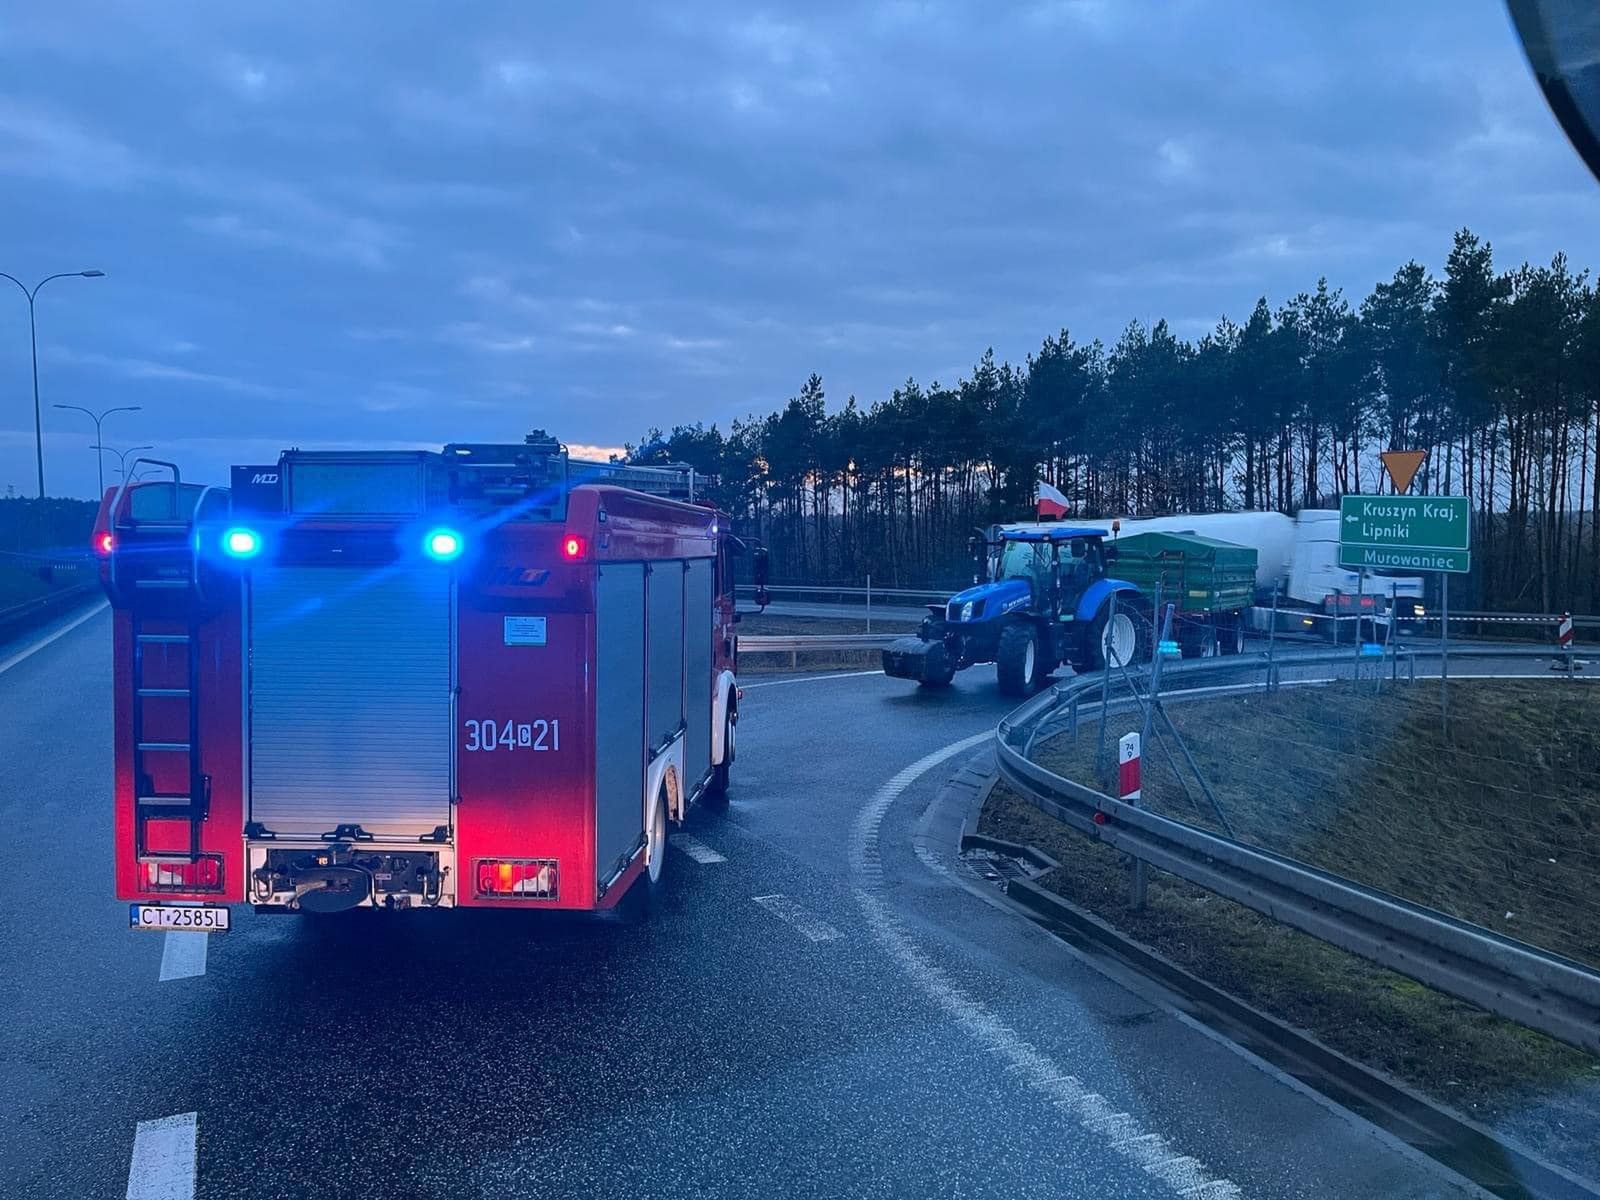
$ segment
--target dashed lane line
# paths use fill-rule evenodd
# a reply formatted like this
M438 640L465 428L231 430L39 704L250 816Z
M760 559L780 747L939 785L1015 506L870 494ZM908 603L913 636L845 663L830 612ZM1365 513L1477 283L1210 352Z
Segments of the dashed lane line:
M917 778L946 760L994 736L988 731L955 742L916 761L886 782L859 813L852 832L849 863L857 881L856 898L875 940L894 958L913 981L974 1040L997 1056L1007 1070L1107 1147L1187 1200L1240 1200L1242 1192L1236 1184L1211 1172L1199 1159L1178 1152L1162 1135L1144 1129L1133 1115L1120 1111L1035 1047L964 989L921 951L880 895L882 881L879 834L888 809Z
M103 600L100 604L71 622L0 662L0 674L4 673L106 610L110 604Z
M670 845L680 851L697 863L705 865L727 862L725 856L692 836L680 833L670 836Z
M205 975L206 969L209 935L199 933L168 931L165 935L159 977L162 982Z
M198 1113L192 1112L137 1123L125 1200L193 1200L195 1192L197 1127Z
M783 894L771 894L753 897L753 901L788 924L809 941L819 943L841 939L842 933Z

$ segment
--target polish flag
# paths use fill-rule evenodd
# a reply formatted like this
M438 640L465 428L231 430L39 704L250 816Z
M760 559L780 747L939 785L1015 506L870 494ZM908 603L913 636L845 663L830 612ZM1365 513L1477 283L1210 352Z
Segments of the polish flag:
M1061 518L1068 514L1068 500L1059 490L1041 479L1037 484L1036 515L1041 518Z

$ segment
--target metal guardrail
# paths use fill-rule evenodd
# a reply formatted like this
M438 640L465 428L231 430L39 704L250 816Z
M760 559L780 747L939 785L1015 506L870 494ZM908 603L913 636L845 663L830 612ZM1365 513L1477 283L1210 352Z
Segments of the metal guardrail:
M880 649L905 634L899 633L873 634L806 635L741 635L738 639L739 654L788 653L791 667L798 665L798 653L812 651L868 651Z
M996 730L996 754L1001 775L1025 798L1055 818L1136 858L1346 950L1481 1007L1595 1053L1600 1053L1600 973L1589 966L1283 856L1136 807L1054 773L1031 760L1032 747L1043 729L1069 710L1074 720L1087 694L1108 712L1139 703L1132 695L1104 697L1102 677L1090 676L1066 680L1008 714ZM1174 685L1163 697L1178 700L1181 688L1199 688L1212 695L1261 690L1289 671L1350 663L1350 655L1315 651L1280 655L1273 661L1253 655L1175 664L1165 678ZM1456 652L1471 657L1553 658L1551 651L1516 647L1460 648ZM1412 660L1438 656L1438 647L1410 646ZM1210 683L1242 672L1260 674L1246 683Z
M837 596L863 599L875 598L912 600L916 603L944 603L956 588L940 590L930 589L909 589L845 586L813 585L768 585L767 592L776 595ZM754 585L737 585L736 592L742 596L754 595Z
M740 652L782 652L820 650L866 650L882 648L906 634L892 633L821 635L742 635L737 639Z
M868 651L880 649L905 634L901 633L875 633L869 634L803 635L740 635L737 642L739 654L788 653L791 667L798 664L798 653L810 651Z

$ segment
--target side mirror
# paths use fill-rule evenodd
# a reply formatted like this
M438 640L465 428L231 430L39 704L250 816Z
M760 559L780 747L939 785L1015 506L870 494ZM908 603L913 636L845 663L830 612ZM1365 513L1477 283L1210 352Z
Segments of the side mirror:
M758 606L764 608L771 602L767 589L769 578L769 553L766 547L756 547L753 552L753 573L756 592L755 600Z

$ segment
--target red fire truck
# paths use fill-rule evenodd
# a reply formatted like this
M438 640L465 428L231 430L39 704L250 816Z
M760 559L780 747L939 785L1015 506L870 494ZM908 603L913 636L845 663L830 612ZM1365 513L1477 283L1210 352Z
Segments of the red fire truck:
M574 462L555 440L536 433L521 444L449 444L440 452L284 452L275 465L234 467L231 488L184 483L175 464L149 462L171 476L108 490L94 530L104 584L114 607L116 889L136 929L226 929L229 903L251 902L260 911L330 912L359 907L612 908L637 882L646 896L661 885L668 829L694 802L726 797L738 716L733 557L746 551L724 514L696 499L693 471ZM765 580L765 553L753 551L758 591Z

